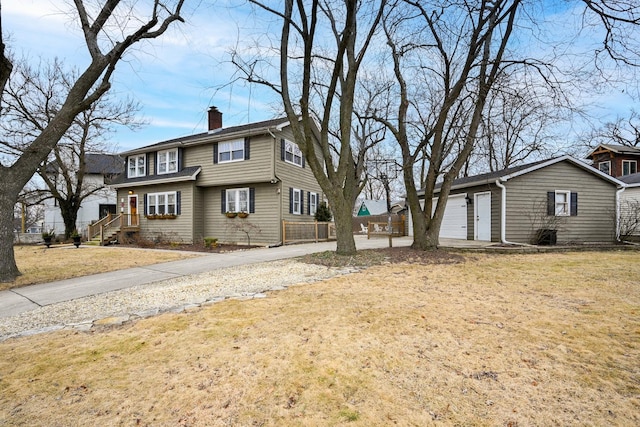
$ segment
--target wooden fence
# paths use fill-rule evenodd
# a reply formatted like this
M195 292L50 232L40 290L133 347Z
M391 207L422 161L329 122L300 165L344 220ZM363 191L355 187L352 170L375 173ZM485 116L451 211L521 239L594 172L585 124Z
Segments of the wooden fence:
M283 221L283 244L291 243L314 242L334 240L336 239L336 233L335 224L332 222L295 222Z

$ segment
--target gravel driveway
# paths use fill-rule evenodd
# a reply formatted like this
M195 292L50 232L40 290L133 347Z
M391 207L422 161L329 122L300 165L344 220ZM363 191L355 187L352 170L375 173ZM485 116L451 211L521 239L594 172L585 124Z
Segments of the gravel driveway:
M303 263L292 260L283 260L219 269L209 272L154 283L46 306L11 317L2 318L0 322L0 342L12 337L70 328L88 330L95 325L110 324L119 324L129 320L146 317L169 311L179 312L189 308L213 303L229 298L248 298L265 297L264 292L284 289L289 286L297 284L311 283L351 272L354 269L340 269Z

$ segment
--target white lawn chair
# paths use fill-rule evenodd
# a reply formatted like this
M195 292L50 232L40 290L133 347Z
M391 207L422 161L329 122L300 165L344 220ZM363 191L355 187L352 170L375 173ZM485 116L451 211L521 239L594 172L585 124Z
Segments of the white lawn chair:
M360 226L362 235L363 234L368 234L368 227L361 223Z
M380 226L379 224L375 223L374 224L374 231L377 233L382 233L383 231L383 230Z

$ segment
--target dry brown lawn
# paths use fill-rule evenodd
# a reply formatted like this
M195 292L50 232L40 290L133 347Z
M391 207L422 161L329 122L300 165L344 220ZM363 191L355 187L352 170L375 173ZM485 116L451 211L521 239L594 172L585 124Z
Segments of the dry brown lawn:
M156 251L127 248L113 247L95 247L84 245L77 248L71 245L57 245L48 249L43 246L24 245L14 247L16 263L22 275L13 282L5 283L0 282L0 290L8 289L32 284L48 282L133 267L148 265L180 259L190 256L196 256L174 251Z
M570 253L519 255L466 255L462 263L385 265L309 285L297 286L250 301L229 300L186 313L162 315L120 326L85 332L64 331L8 340L0 344L0 425L81 425L222 426L433 425L498 426L565 425L623 426L640 425L640 254L636 252L576 252Z

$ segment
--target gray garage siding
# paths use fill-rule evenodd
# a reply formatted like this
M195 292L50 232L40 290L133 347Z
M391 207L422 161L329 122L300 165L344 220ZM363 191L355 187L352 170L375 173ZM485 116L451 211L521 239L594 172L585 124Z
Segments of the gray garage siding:
M557 233L558 242L598 242L613 241L615 233L615 223L614 218L616 186L568 162L560 162L539 170L528 173L505 182L507 190L506 238L510 241L522 243L529 243L535 230L544 225L534 221L533 217L546 217L546 202L547 192L560 190L578 193L578 216L563 217Z

